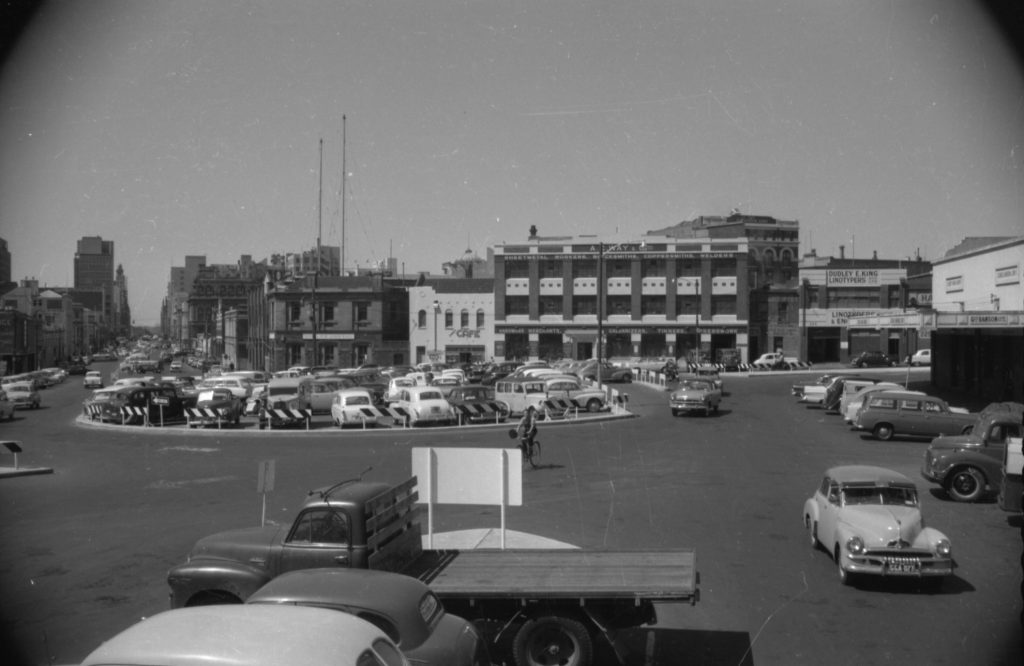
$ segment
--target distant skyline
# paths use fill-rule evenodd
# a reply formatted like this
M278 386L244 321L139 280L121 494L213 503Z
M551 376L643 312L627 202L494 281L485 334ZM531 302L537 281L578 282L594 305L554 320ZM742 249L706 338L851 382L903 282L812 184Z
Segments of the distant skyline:
M319 219L325 245L341 245L342 115L346 115L345 265L351 269L395 256L400 270L440 272L443 263L498 243L524 241L532 224L540 235L637 235L696 217L740 212L800 221L802 252L863 257L936 259L967 236L1024 235L1024 79L1021 63L981 4L964 0L654 0L629 3L531 0L257 1L54 0L41 5L0 68L0 232L12 254L12 279L34 278L49 286L70 286L76 241L86 235L115 241L115 264L125 266L132 314L139 325L156 324L172 265L183 265L185 255L205 255L209 263L235 263L242 253L257 259L314 247ZM324 142L323 203L318 205L320 139Z

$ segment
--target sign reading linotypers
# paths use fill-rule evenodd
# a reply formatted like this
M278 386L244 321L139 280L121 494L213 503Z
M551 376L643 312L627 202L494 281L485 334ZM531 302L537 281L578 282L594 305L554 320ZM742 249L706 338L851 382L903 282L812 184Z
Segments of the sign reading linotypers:
M826 285L834 287L873 286L880 286L880 277L879 270L875 269L834 269L832 270L826 270Z

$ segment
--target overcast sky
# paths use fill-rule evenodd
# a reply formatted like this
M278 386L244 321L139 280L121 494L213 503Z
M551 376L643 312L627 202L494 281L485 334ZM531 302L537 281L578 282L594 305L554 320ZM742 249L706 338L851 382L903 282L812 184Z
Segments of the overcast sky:
M75 240L93 234L115 242L115 261L124 265L134 319L140 324L156 324L172 265L183 265L185 254L205 254L209 263L234 263L243 252L256 258L314 247L320 218L324 244L341 245L342 115L347 115L345 255L347 268L394 256L405 271L440 271L441 263L497 243L523 241L534 224L541 235L638 234L699 216L742 212L800 221L802 252L854 256L937 258L967 235L1022 235L1024 94L1021 66L985 13L969 0L679 0L586 2L569 0L292 0L284 1L62 0L44 4L0 69L0 232L13 254L13 280L33 277L50 286L72 285ZM324 139L322 218L318 213L319 140Z

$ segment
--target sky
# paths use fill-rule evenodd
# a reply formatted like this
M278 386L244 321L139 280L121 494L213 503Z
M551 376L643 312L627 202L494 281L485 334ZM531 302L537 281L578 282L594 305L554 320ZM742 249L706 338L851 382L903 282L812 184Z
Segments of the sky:
M0 69L0 232L12 254L12 279L36 278L46 286L72 286L76 240L96 235L115 242L115 262L124 266L133 318L140 325L156 325L172 267L184 265L184 255L206 255L208 263L236 263L242 253L259 259L325 244L342 245L348 270L394 256L401 272L441 272L442 263L496 244L524 241L532 224L540 235L635 236L701 215L754 214L801 222L801 252L858 257L937 259L966 236L1024 235L1024 79L1020 62L991 17L971 0L638 0L627 2L567 0L220 0L59 0L43 3L10 43Z

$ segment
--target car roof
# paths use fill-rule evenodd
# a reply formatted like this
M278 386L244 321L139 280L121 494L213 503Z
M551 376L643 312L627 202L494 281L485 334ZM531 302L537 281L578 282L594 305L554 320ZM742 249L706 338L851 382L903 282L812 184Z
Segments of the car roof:
M913 487L915 485L911 479L903 474L887 468L868 465L848 465L832 467L826 471L826 476L842 484L868 483L894 485L908 485Z
M162 612L141 621L105 642L82 662L82 666L106 664L147 664L155 666L214 666L218 665L247 666L328 663L355 666L361 653L377 640L387 640L382 631L364 620L348 614L326 609L281 605L254 605L215 605L176 609Z
M430 588L419 580L407 575L379 570L322 568L296 570L279 575L250 596L245 603L264 604L297 604L319 606L343 606L366 609L384 615L395 623L401 635L401 646L406 648L422 643L429 636L429 628L420 611L423 598L431 593Z

